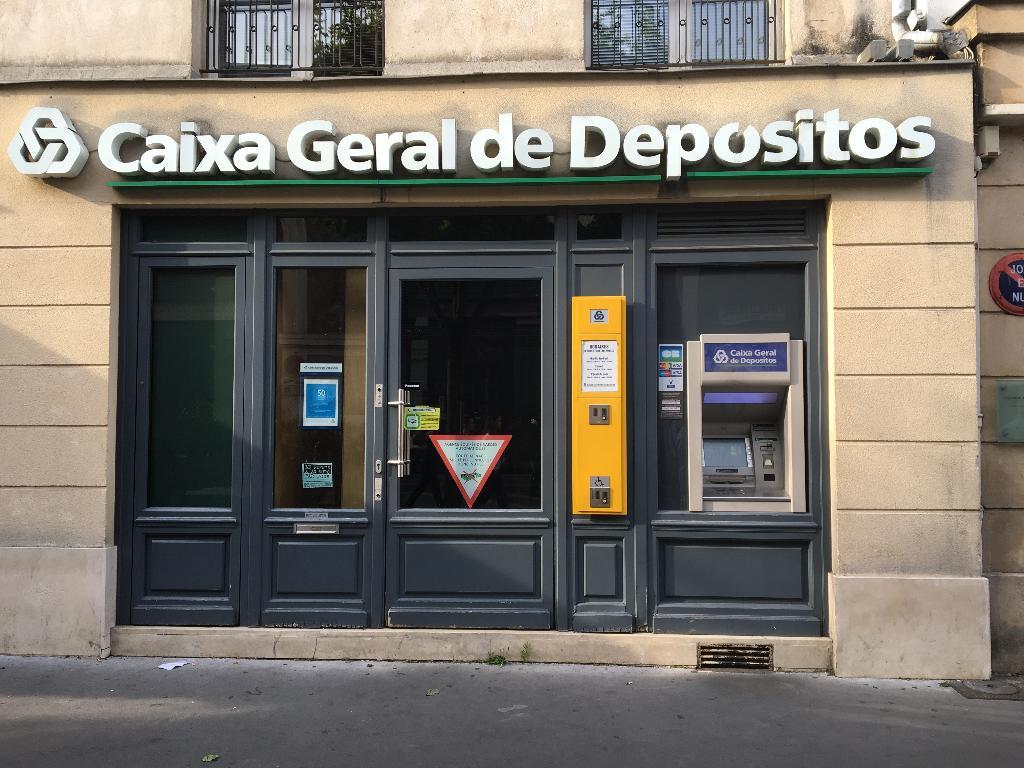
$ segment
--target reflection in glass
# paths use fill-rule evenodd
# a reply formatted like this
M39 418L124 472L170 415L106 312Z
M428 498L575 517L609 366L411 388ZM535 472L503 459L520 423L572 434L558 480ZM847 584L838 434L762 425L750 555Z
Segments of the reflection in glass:
M554 236L554 215L546 213L525 213L517 214L482 212L481 213L448 215L420 214L396 215L389 218L390 237L391 241L459 241L552 240Z
M230 507L231 497L233 424L235 279L233 269L162 269L153 271L148 505L164 507Z
M541 486L541 321L540 281L526 280L405 281L401 290L401 385L408 387L412 404L441 407L440 429L436 432L411 431L411 474L400 481L400 507L465 509L467 505L429 438L430 434L466 435L509 434L512 439L473 506L477 509L539 509Z
M366 328L366 270L324 267L320 268L280 268L277 273L274 459L274 508L362 508L364 501L364 484ZM337 380L338 426L326 428L303 427L303 378ZM341 365L341 372L301 373L301 364Z
M789 333L792 339L805 339L804 286L805 275L803 265L769 265L765 266L720 266L664 267L659 269L657 282L658 344L671 344L699 339L700 334ZM684 468L686 459L686 425L684 408L682 419L658 418L658 452L659 510L685 510L688 488ZM700 362L684 360L685 366Z
M246 217L225 215L171 215L157 214L140 217L141 233L141 240L145 242L245 242L248 238Z
M622 239L622 213L594 213L592 214L580 214L576 216L577 240Z
M367 239L368 218L363 216L310 215L308 216L278 216L276 220L276 239L280 242L362 242Z

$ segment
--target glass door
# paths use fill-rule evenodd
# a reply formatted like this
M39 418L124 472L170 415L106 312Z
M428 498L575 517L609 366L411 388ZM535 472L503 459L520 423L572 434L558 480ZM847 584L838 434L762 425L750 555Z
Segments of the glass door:
M368 420L368 362L373 358L367 330L370 321L368 283L370 267L357 258L321 255L276 257L272 270L272 309L267 330L268 444L263 476L264 501L260 541L261 561L261 623L268 626L363 627L370 623L371 563L370 549L371 511L368 468L373 425Z
M553 543L552 486L552 298L550 271L542 268L393 270L390 285L387 441L387 619L390 626L551 627L552 621Z

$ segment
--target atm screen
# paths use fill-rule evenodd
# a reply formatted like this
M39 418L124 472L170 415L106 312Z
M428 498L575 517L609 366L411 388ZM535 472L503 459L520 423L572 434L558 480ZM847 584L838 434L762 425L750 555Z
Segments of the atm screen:
M750 467L745 439L741 437L715 438L704 437L703 442L703 462L705 467L746 468Z

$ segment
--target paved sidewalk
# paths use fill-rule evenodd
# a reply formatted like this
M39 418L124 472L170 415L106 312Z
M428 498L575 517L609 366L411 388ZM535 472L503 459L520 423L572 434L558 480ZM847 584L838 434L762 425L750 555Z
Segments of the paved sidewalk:
M0 657L0 767L150 768L205 765L203 755L219 755L214 768L249 766L293 768L398 766L402 767L571 766L634 768L639 766L862 767L1017 766L1024 764L1024 701L969 700L935 682L848 680L808 674L700 672L678 669L511 664L501 667L478 664L244 661L202 659L169 672L155 668L167 659L123 658L97 660Z

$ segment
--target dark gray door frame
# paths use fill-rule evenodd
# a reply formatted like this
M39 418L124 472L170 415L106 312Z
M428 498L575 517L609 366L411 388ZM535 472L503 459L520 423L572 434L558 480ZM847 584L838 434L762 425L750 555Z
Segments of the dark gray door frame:
M675 242L658 239L655 232L657 208L652 208L646 224L646 279L650 288L646 305L647 316L644 360L657 360L657 277L659 268L675 266L747 266L781 264L804 266L806 365L805 381L808 513L790 515L692 513L658 509L657 382L652 365L641 365L637 371L644 397L640 431L644 438L640 453L647 458L643 462L650 530L642 539L648 564L644 577L637 580L647 582L647 621L653 630L703 634L781 634L818 635L827 633L826 575L829 568L828 424L822 404L825 400L826 353L822 312L823 280L821 261L821 212L819 206L782 205L805 210L807 235L803 237L774 237L767 235L695 238ZM669 606L659 613L659 599L665 574L658 553L659 542L677 536L693 540L724 540L753 543L804 543L810 555L804 575L809 595L807 604L764 606L753 602L709 600L680 610ZM768 212L773 208L766 204L761 210Z
M261 576L246 581L251 609L244 624L301 624L318 611L323 613L321 623L336 626L379 626L380 615L374 607L375 579L382 578L383 565L377 552L376 531L380 528L378 504L374 501L372 469L380 410L374 408L374 365L379 355L377 325L377 261L372 232L366 243L337 244L273 243L274 215L269 215L264 223L266 246L262 268L264 312L257 312L253 323L266 323L255 334L261 343L262 363L255 362L258 397L255 411L263 415L252 436L259 462L254 488L256 516L247 529L249 553L248 570ZM277 287L279 270L303 267L364 269L366 276L366 379L364 383L365 425L363 507L335 510L274 508L274 416L275 410ZM360 549L360 597L319 602L307 598L297 601L271 600L271 557L275 537L286 537L292 525L308 521L307 516L320 522L338 525L342 535Z
M250 446L242 437L248 430L252 410L247 407L251 394L244 372L252 347L252 339L244 319L249 309L248 288L252 281L252 261L240 255L143 255L133 261L128 271L129 291L137 320L136 330L126 347L130 347L134 375L132 381L131 443L137 447L131 458L129 473L132 481L127 512L132 527L131 545L123 548L136 552L134 560L121 575L130 579L130 602L126 609L135 623L180 623L199 609L210 623L231 625L239 621L243 599L239 586L243 548L243 523L249 512L248 500L244 494L243 467L249 462ZM232 268L234 275L234 385L231 499L230 507L224 509L153 507L148 504L148 453L150 420L151 338L153 275L156 270ZM141 560L147 533L175 535L219 535L227 538L227 597L190 598L186 601L167 599L151 604L145 597L147 576Z
M641 364L646 276L643 270L643 240L645 210L610 206L594 206L579 210L588 214L617 214L622 216L622 230L618 238L579 240L574 227L570 227L566 241L568 277L566 296L609 295L626 295L627 403L627 449L628 515L623 517L570 515L567 553L571 577L567 579L568 594L564 598L569 622L567 627L577 631L608 632L631 632L644 626L643 609L646 599L646 582L643 577L646 547L638 532L646 529L646 488L637 479L638 468L643 466L636 434L637 415L643 411L637 406L644 394L636 376ZM563 342L565 360L571 360L572 337L566 332ZM576 211L570 211L569 223L573 223Z
M392 245L392 263L388 283L388 344L385 401L395 400L400 383L401 293L404 282L438 280L532 279L541 283L542 426L541 433L541 508L537 510L425 510L401 508L396 472L387 467L384 485L387 511L386 598L388 624L404 626L511 626L537 629L555 627L554 573L563 547L557 521L565 518L565 509L559 506L554 488L566 484L565 469L555 463L556 403L565 397L555 392L554 359L555 292L550 249L489 248L482 244L459 246L441 251L435 245L431 249L405 248L397 256ZM535 599L505 600L467 598L419 599L400 595L402 563L401 537L420 536L426 539L457 535L462 537L517 543L534 536L538 550L538 593ZM395 413L385 413L385 462L397 454ZM423 250L431 250L430 267L424 266ZM513 262L508 251L518 251Z
M497 278L521 269L543 274L549 350L550 428L545 430L550 481L543 486L553 568L549 610L555 629L623 631L655 627L660 579L656 546L660 530L707 538L722 534L755 541L805 539L813 548L813 561L806 575L815 600L812 613L826 632L825 578L829 565L827 424L822 406L826 376L823 330L820 206L807 206L810 237L800 243L764 235L741 242L713 239L666 242L657 238L654 223L659 212L670 206L585 206L549 208L555 220L555 240L482 243L388 242L388 221L396 212L357 212L370 220L365 243L274 243L275 211L213 213L247 217L248 241L227 243L142 243L139 216L129 212L123 217L117 461L118 622L131 623L134 520L145 477L138 472L146 444L136 430L147 408L137 397L136 374L145 363L146 325L138 287L148 265L235 265L246 289L237 295L236 310L243 313L240 344L243 372L238 381L236 457L247 470L235 473L232 500L242 532L237 563L250 577L239 584L234 608L238 624L258 626L264 594L264 516L270 516L272 423L274 269L289 266L356 266L367 269L367 405L365 510L347 510L339 518L346 529L366 532L366 625L385 626L385 576L396 553L389 551L384 502L373 502L373 465L388 460L385 407L375 407L376 385L384 386L383 400L394 394L390 368L400 339L394 333L398 281L420 275L447 280L470 268ZM804 263L806 271L808 476L811 513L786 520L742 516L685 518L657 510L656 384L651 364L657 349L657 270L670 265ZM570 297L582 293L577 270L579 265L622 267L621 290L629 296L630 515L620 522L572 518L568 500L568 370ZM591 616L578 603L577 543L602 540L620 541L628 555L621 565L625 597L616 606L590 602ZM606 241L576 241L576 211L615 210L623 214L623 237ZM384 500L392 498L393 482L389 476L384 485ZM146 216L181 215L182 211L147 212ZM258 481L247 480L246 471L257 473ZM737 623L722 627L742 631Z

